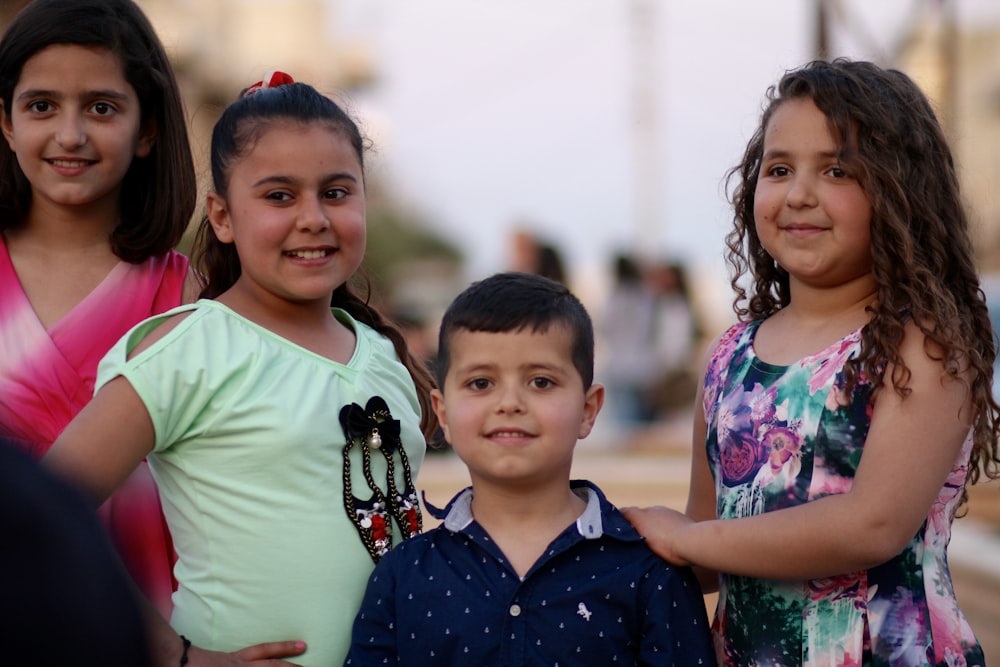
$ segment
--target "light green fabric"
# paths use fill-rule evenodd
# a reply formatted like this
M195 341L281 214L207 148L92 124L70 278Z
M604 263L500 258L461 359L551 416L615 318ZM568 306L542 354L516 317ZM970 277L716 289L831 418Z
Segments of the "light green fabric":
M343 431L338 418L341 407L352 402L363 406L375 394L385 399L394 418L401 421L402 439L415 478L426 447L419 428L420 410L412 380L387 339L335 309L336 317L356 332L356 350L347 366L329 361L268 331L214 301L201 300L139 324L114 347L100 364L98 387L120 374L129 380L149 410L156 432L155 451L149 457L179 558L174 572L179 582L171 624L197 646L228 651L268 640L306 640L309 652L294 662L306 665L340 665L349 647L351 627L373 564L345 510L343 499ZM167 316L192 311L173 331L128 362L127 353ZM365 500L372 494L362 474L361 456L355 446L351 461L353 494ZM383 455L372 456L374 479L385 491L386 467ZM397 480L403 480L397 457Z

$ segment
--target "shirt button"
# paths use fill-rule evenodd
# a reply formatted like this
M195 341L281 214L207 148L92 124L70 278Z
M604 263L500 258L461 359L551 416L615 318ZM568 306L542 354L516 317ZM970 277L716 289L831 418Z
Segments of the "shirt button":
M520 615L522 610L520 606L514 603L509 609L510 615L516 617Z

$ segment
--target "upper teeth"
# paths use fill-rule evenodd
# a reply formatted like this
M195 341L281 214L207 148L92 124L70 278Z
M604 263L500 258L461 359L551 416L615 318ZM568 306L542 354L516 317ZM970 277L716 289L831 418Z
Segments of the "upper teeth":
M87 163L87 161L81 160L52 160L52 162L55 166L68 167L76 167L85 166Z
M302 250L298 251L293 251L291 254L297 257L308 259L312 259L319 258L325 256L326 252L322 250Z

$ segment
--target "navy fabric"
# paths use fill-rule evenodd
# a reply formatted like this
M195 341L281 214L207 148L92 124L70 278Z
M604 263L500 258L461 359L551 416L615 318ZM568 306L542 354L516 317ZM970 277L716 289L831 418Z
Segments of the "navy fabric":
M404 541L387 554L373 572L353 630L353 644L345 665L352 667L379 665L473 667L636 665L715 665L706 608L700 588L690 569L672 567L652 553L634 529L593 483L576 480L571 487L589 503L581 518L557 537L522 581L489 536L471 516L471 488L457 495L439 515L445 522L429 532Z
M42 667L103 667L111 665L143 666L151 664L142 610L130 580L89 502L77 489L56 476L7 440L0 439L0 533L5 537L0 553L0 638L0 664Z

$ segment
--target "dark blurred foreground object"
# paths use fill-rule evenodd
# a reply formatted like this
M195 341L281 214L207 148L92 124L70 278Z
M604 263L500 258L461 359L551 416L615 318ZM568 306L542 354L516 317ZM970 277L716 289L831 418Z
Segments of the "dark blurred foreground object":
M143 619L131 583L92 509L80 493L42 468L40 464L7 442L0 439L0 533L3 537L0 557L0 664L32 667L79 666L136 666L150 664Z

